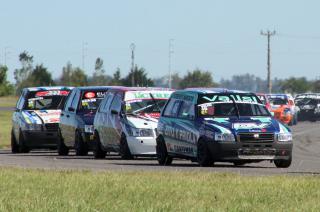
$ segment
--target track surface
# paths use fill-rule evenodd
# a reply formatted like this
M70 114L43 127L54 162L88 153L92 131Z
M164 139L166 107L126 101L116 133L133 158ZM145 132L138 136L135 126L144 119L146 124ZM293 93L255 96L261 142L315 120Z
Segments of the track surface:
M289 169L279 169L275 167L273 163L268 162L254 163L242 166L243 167L236 167L229 163L218 163L213 167L209 167L203 168L194 163L184 160L174 160L172 165L166 167L158 165L156 159L144 158L139 158L135 160L121 160L119 156L115 155L110 155L102 160L94 160L92 155L82 157L76 156L72 152L70 156L59 156L53 151L33 151L27 154L11 154L9 150L0 150L0 166L13 167L33 168L54 169L92 170L94 171L109 170L135 170L139 171L146 170L158 170L201 171L224 172L232 172L247 175L263 175L286 174L294 175L307 174L320 174L320 122L313 123L309 122L301 122L296 126L292 127L294 138L293 163Z

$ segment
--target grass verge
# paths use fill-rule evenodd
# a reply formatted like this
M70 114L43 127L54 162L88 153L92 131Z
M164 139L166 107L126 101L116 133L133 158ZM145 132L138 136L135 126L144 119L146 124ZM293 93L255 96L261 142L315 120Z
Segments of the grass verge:
M13 107L15 106L18 99L18 97L14 96L8 96L4 97L0 97L0 107Z
M12 126L11 119L12 115L12 111L0 111L0 148L9 147L10 145L10 134Z
M201 172L123 172L119 171L105 172L49 171L2 168L0 172L0 187L1 191L0 200L0 211L7 211L160 211L263 211L317 211L320 207L320 189L320 178L316 176L283 176L251 177L232 174L221 174Z

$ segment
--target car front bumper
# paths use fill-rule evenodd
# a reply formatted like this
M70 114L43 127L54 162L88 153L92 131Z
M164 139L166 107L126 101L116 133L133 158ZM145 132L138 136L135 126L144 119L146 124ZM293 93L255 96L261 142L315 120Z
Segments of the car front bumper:
M127 137L127 141L131 154L134 155L139 155L152 156L156 155L156 139L153 137L135 137L129 136Z
M293 146L292 142L283 142L259 143L229 142L217 142L209 141L208 144L209 150L212 156L215 161L234 161L243 160L250 161L273 160L281 159L288 160L292 155L292 148Z
M22 131L23 137L25 141L24 145L28 146L26 147L37 148L56 148L58 143L59 136L57 131L35 131L25 130L27 131Z

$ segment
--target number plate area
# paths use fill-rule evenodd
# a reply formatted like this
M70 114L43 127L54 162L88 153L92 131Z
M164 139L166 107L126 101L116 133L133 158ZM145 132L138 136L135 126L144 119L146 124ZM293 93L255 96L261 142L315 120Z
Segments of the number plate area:
M241 149L238 151L238 155L239 159L244 159L261 160L271 160L275 158L276 150L274 149L267 148L265 149Z

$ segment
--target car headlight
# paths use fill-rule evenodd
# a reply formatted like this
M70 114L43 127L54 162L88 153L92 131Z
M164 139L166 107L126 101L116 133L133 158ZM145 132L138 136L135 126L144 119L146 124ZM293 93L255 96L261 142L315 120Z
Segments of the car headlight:
M291 141L292 141L292 134L290 133L279 133L278 136L278 141L284 142Z
M85 129L84 127L85 133L93 133L94 131L94 126L92 125L85 125Z
M152 137L154 136L153 131L153 129L141 129L128 126L127 127L127 131L129 135L129 136L138 137Z
M235 141L235 138L233 134L231 133L215 133L215 141Z
M26 130L35 131L41 131L42 129L42 124L35 124L31 123L33 124L26 124L25 127L26 125Z

